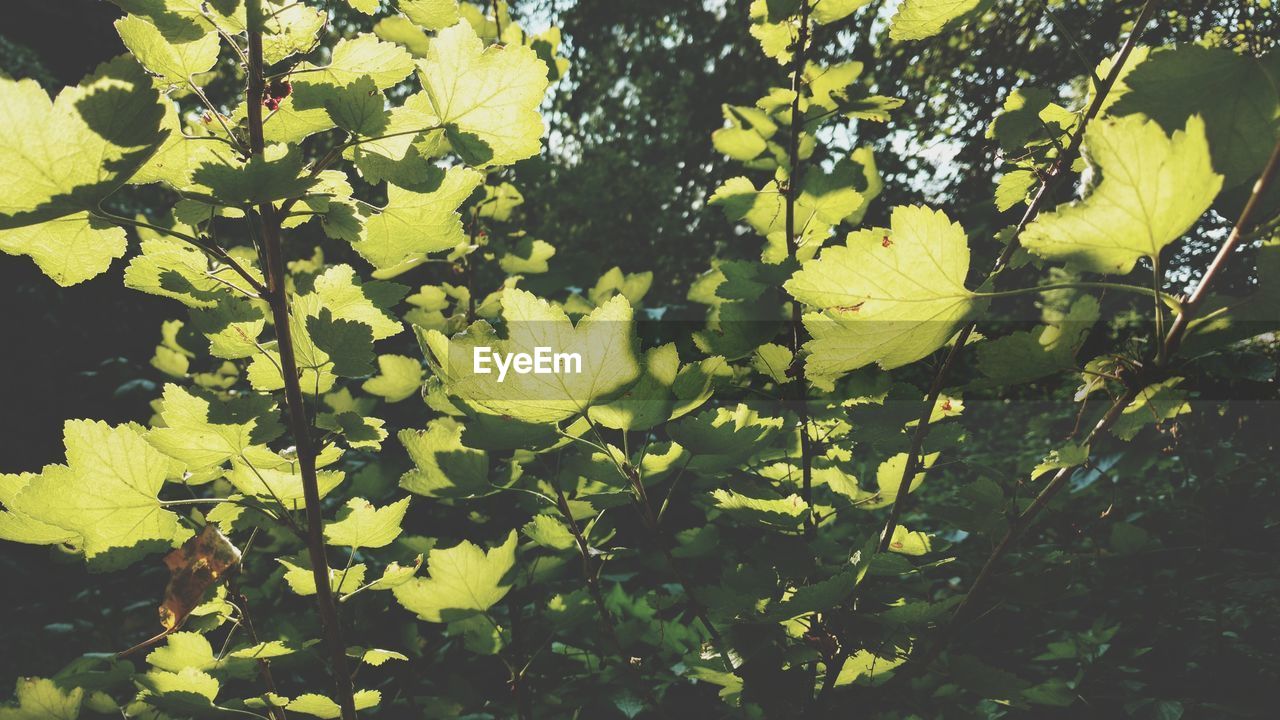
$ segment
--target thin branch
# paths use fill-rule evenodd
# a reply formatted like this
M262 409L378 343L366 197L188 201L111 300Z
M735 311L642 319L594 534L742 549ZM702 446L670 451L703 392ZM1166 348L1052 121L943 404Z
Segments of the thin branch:
M243 278L258 295L266 295L266 287L251 274L220 246L204 239L170 228L165 228L148 222L114 214L100 207L90 212L90 216L112 223L151 230L187 242L233 270Z

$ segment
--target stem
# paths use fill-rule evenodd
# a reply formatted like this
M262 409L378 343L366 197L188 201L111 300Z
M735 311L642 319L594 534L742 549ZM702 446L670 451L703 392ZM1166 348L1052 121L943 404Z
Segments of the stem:
M203 504L209 504L228 503L237 504L237 501L230 498L193 498L189 499L165 500L159 501L162 507Z
M1161 289L1163 276L1158 252L1152 256L1152 285L1154 297L1153 309L1155 314L1155 336L1157 344L1157 354L1156 363L1159 367L1165 364L1166 356L1166 350L1163 340L1165 336L1164 319L1164 312L1161 301L1163 296Z
M1076 127L1066 150L1058 156L1046 175L1037 193L1013 232L1011 239L997 259L987 280L995 277L1006 267L1019 246L1018 238L1065 180L1072 159L1079 151L1087 126L1099 112L1105 99L1117 81L1141 35L1160 0L1147 0L1135 20L1133 28L1123 44L1107 77L1095 89L1094 97ZM919 421L913 434L899 488L909 487L909 480L918 470L922 448L929 431L932 412L941 391L947 381L950 371L975 329L977 322L970 322L960 332L931 383ZM910 493L899 491L881 534L877 552L886 552Z
M1084 281L1059 283L997 291L972 293L976 297L992 298L1009 297L1042 293L1059 290L1074 289L1094 289L1111 290L1140 295L1156 299L1176 312L1180 310L1181 306L1176 299L1162 292L1158 293L1152 288L1121 283Z
M279 218L271 202L260 204L257 212L266 259L267 300L271 307L281 365L290 429L295 445L304 494L307 523L307 545L317 592L316 597L325 641L328 648L337 701L343 720L356 720L352 685L336 606L330 584L323 532L323 521L316 468L316 459L302 393L291 331ZM262 107L265 84L263 77L262 42L262 0L247 0L249 65L247 75L247 108L251 151L253 155L262 155L264 147Z
M252 618L247 598L240 590L238 586L237 578L233 576L228 582L230 594L235 598L240 615L250 640L255 645L260 643ZM270 668L270 661L260 657L257 661L259 666L259 672L266 690L271 694L278 695L277 687ZM273 720L288 720L284 708L272 706L267 710Z
M574 538L582 563L582 568L589 592L597 609L606 634L618 657L622 659L624 654L614 626L613 616L608 610L595 573L591 567L589 546L570 510L566 498L557 481L556 486L557 499L556 506ZM607 657L601 656L602 667L607 661Z
M804 125L800 109L800 101L810 28L809 19L811 7L809 0L802 0L800 11L800 24L797 42L793 57L791 88L793 93L788 153L790 164L785 197L785 220L788 257L798 262L798 239L796 233L796 201L798 196L801 171L799 147ZM811 539L816 536L816 522L812 501L812 442L809 432L809 419L807 405L807 383L803 363L799 361L799 352L804 343L801 304L793 300L789 343L796 372L795 383L795 408L798 418L801 459L801 496L807 508L804 524L805 537Z

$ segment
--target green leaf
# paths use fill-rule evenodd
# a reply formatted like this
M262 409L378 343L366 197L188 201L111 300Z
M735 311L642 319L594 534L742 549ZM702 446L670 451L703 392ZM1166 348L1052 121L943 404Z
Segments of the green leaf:
M169 40L191 40L211 30L219 29L229 34L237 34L245 31L247 26L244 4L241 0L215 0L211 3L198 0L111 0L129 14L143 17L155 24ZM272 4L282 4L280 0L267 0Z
M380 355L377 359L379 374L363 383L362 388L365 392L382 397L389 403L400 402L418 393L422 386L424 374L419 360L399 355Z
M329 369L334 375L345 377L362 377L372 374L375 357L372 332L368 325L356 321L335 319L328 308L322 308L319 314L307 318L307 331L315 348L326 355Z
M67 465L47 465L39 475L30 476L28 482L6 506L15 515L67 530L89 561L100 560L111 565L113 551L165 549L190 532L179 527L177 515L165 509L157 496L165 481L170 460L148 444L137 425L111 426L104 422L71 419L64 425ZM44 544L47 537L19 536L6 539Z
M413 70L413 61L408 53L392 44L379 41L374 35L361 34L353 38L342 39L334 46L329 64L320 69L303 63L296 72L315 68L314 77L308 81L323 82L341 86L346 86L368 76L380 91L402 82Z
M335 376L362 377L372 373L374 360L373 341L399 333L403 326L387 310L404 295L405 287L396 284L383 282L358 283L350 266L341 265L332 267L316 279L312 293L294 297L290 314L291 331L297 364L302 371L301 383L303 391L316 394L328 392L334 384ZM258 354L250 365L247 375L254 388L264 392L283 389L278 353L274 347L267 347L265 352Z
M18 703L16 707L0 707L0 720L76 720L80 715L84 692L80 687L64 692L52 680L40 678L18 678L15 691Z
M499 265L502 271L509 275L532 274L538 274L547 272L549 268L548 262L556 253L556 248L545 241L525 237L511 251L502 255L499 259Z
M1261 60L1225 47L1205 47L1194 43L1153 51L1126 75L1124 91L1110 109L1112 115L1123 116L1138 113L1158 122L1166 132L1172 133L1184 127L1192 115L1203 118L1214 169L1224 177L1224 189L1247 182L1261 172L1280 129L1280 91Z
M751 20L750 34L758 40L765 55L775 59L781 64L790 63L792 56L792 49L799 38L798 19L787 14L780 17L774 9L775 4L767 0L753 0L749 8L749 16Z
M811 20L818 24L828 24L841 20L860 8L869 4L873 0L810 0L811 9Z
M269 65L275 64L296 53L303 53L315 47L317 34L323 29L328 19L327 13L317 8L308 6L299 2L285 2L276 4L264 22L263 46L264 62ZM201 8L204 12L217 13L216 3L204 3ZM237 0L233 0L233 4L242 5Z
M389 590L398 585L402 584L415 575L423 563L423 555L418 555L412 565L402 566L397 562L392 562L387 565L382 576L377 580L371 583L369 587L370 590Z
M364 651L360 656L361 662L374 667L378 667L391 660L395 660L407 662L410 659L402 653L389 650L371 648Z
M211 29L199 36L189 40L171 41L151 22L139 16L129 15L116 21L115 26L124 44L142 66L171 84L187 84L196 75L207 72L216 64L220 45L219 35Z
M1033 468L1030 477L1033 481L1046 473L1051 471L1074 467L1081 465L1088 461L1090 453L1089 444L1080 445L1069 443L1062 447L1049 452L1042 461Z
M348 85L324 99L324 106L337 127L344 129L357 136L372 137L386 130L389 122L389 117L385 107L386 99L374 83L372 77L365 76Z
M796 199L796 227L800 228L797 258L803 260L811 258L830 233L832 227L863 208L866 199L851 186L856 180L854 168L849 162L836 165L836 172L829 176L817 171L806 173L802 192ZM778 263L787 256L786 246L785 197L774 180L757 189L747 177L731 178L708 199L708 205L721 206L730 220L744 222L770 242L763 257L766 263Z
M212 676L194 668L186 668L177 673L155 670L147 673L136 680L145 689L144 698L148 704L167 712L186 716L207 714L213 710L213 702L220 689L220 683Z
M398 15L381 19L373 26L373 32L382 40L402 46L417 58L425 57L430 47L430 39L424 31L407 18Z
M1136 398L1125 407L1120 416L1110 429L1112 433L1123 440L1132 440L1143 427L1152 424L1158 424L1190 411L1190 406L1187 402L1188 391L1176 388L1184 379L1180 377L1174 377L1148 386L1142 389Z
M415 24L430 31L440 31L455 25L461 19L457 0L399 0L398 5L399 9Z
M150 294L174 299L191 308L214 308L225 295L225 286L220 283L222 279L231 282L243 282L238 275L232 280L230 271L214 273L204 253L192 245L180 240L157 234L142 237L141 253L133 258L125 270L124 283L126 287Z
M781 430L784 424L783 417L766 417L744 403L733 407L713 408L685 418L671 425L669 429L672 438L696 456L694 463L704 466L708 464L734 466L740 464L740 459L752 455L756 446L763 446Z
M0 229L0 251L14 255L30 256L42 272L61 286L68 287L92 278L106 271L114 259L122 257L126 249L126 234L124 229L113 226L84 212L80 212L33 225L9 229Z
M576 541L569 529L559 518L546 514L534 515L530 521L523 526L522 532L537 544L552 550L567 550L576 546Z
M906 662L907 658L905 653L891 657L882 657L866 649L851 653L840 670L833 686L840 687L851 684L865 676L870 681L890 671Z
M777 383L784 384L793 380L788 374L792 367L794 359L791 349L772 343L757 347L750 363L756 371L768 377Z
M348 4L354 9L366 15L373 15L377 13L380 5L380 0L347 0Z
M1027 200L1028 194L1036 184L1036 177L1030 170L1014 170L1003 174L998 182L995 194L995 205L998 211L1004 212Z
M0 511L0 539L25 543L47 545L73 541L79 537L76 532L47 523L14 509L18 495L27 488L33 479L38 479L40 475L32 473L0 474L0 503L8 510Z
M209 352L214 357L233 360L252 356L259 351L257 340L265 328L266 322L265 315L260 306L244 298L224 294L213 308L198 308L191 311L192 326L209 340Z
M969 267L969 251L964 230L941 212L918 206L895 207L891 220L892 229L868 229L849 234L845 245L827 248L818 259L807 262L784 286L796 300L825 311L806 313L803 322L814 338L804 346L809 353L805 368L815 376L835 376L874 362L889 370L923 358L943 345L986 304L963 286Z
M434 115L450 129L450 140L456 151L463 140L471 147L464 157L473 166L507 165L535 155L540 151L544 127L537 109L544 97L547 86L547 67L532 49L524 46L494 45L487 48L468 22L460 22L439 32L424 59L417 61L418 74Z
M317 427L334 432L345 439L349 447L378 450L388 434L384 428L385 422L378 418L368 417L354 411L342 411L335 413L320 413L316 419Z
M436 623L456 621L486 611L504 597L510 591L512 580L509 576L514 566L518 534L513 530L502 545L487 551L467 541L448 549L432 548L427 556L429 578L413 578L393 588L393 593L400 604L423 620Z
M353 268L348 265L335 265L327 269L314 280L313 292L335 319L348 320L363 323L369 327L374 340L381 340L395 335L403 331L403 326L392 311L393 306L403 298L408 289L403 285L381 281L363 282L357 277Z
M100 201L124 183L167 137L159 127L165 111L150 80L134 61L121 58L103 64L79 86L66 88L52 101L34 80L15 81L0 77L0 125L7 129L0 137L0 188L0 230L22 227L96 209Z
M350 103L352 98L343 98L353 86L368 79L378 91L397 85L413 71L412 56L396 44L379 41L374 35L362 34L350 39L341 39L333 48L329 65L321 67L308 62L300 63L294 71L293 91L264 122L264 133L269 143L295 143L312 134L335 127L334 120L329 111L328 103ZM244 117L243 105L237 112L237 116Z
M643 375L616 400L604 405L592 407L589 412L590 418L604 427L629 431L649 429L672 418L686 413L700 405L710 397L714 385L729 372L722 358L712 358L697 364L680 365L678 352L673 342L651 349L645 354Z
M978 7L983 0L904 0L891 20L889 35L892 40L922 40L941 33L944 29Z
M250 395L230 400L221 400L201 392L193 392L173 384L166 384L157 413L163 424L148 431L145 436L151 445L165 454L180 461L187 470L194 472L218 466L242 454L250 445L266 443L284 433L270 396Z
M1005 99L1001 111L988 127L986 137L997 140L1004 153L1019 154L1032 138L1044 138L1046 126L1057 133L1065 132L1074 126L1078 116L1053 102L1054 95L1048 91L1033 87L1021 87L1013 92ZM1049 142L1047 138L1038 142Z
M864 64L855 60L831 65L812 64L805 68L804 79L809 91L809 97L802 99L801 107L805 118L805 130L816 131L825 123L840 115L850 118L878 122L887 122L890 118L889 112L902 106L905 100L881 95L870 95L865 85L858 82L863 72ZM870 147L861 149L870 154Z
M210 670L216 667L218 663L211 644L203 635L197 632L176 632L167 636L165 645L157 648L147 655L146 661L159 670L176 673L186 668L194 668L198 670Z
M337 703L327 697L316 694L304 694L290 701L286 707L288 711L312 716L326 720L334 720L341 717L341 708ZM354 705L357 710L364 710L378 705L381 700L381 693L377 690L359 690L354 693Z
M218 203L230 206L247 206L300 196L315 183L315 179L302 176L303 159L300 149L279 144L268 145L263 155L255 155L246 162L236 165L209 163L200 166L192 175L194 182L208 189L210 195Z
M47 276L68 287L101 274L125 249L124 231L92 218L86 211L95 210L102 199L122 185L163 142L167 133L160 128L163 109L149 79L135 62L122 58L104 64L78 87L64 89L53 102L35 81L0 78L0 124L10 129L0 137L0 187L7 188L0 199L0 252L30 256Z
M292 511L305 508L305 497L301 475L295 458L282 456L260 446L255 446L245 451L243 458L233 459L231 472L227 476L227 480L240 492L263 500L277 502ZM320 498L324 497L346 479L343 471L319 471L317 475ZM342 452L331 446L326 446L319 455L316 466L321 467L336 461Z
M461 167L452 167L444 174L439 186L430 192L415 192L393 185L387 188L388 204L366 221L359 241L352 244L356 251L376 268L385 269L396 267L408 261L420 260L426 254L449 250L466 241L458 208L480 184L482 176L476 171Z
M300 596L308 596L315 595L317 591L314 574L310 567L295 564L285 558L277 558L277 562L286 568L284 579L292 591ZM329 583L333 592L340 595L353 592L363 585L367 566L357 562L345 570L332 568L328 570Z
M399 483L401 487L411 492L428 497L463 497L482 494L489 489L489 456L483 451L464 446L462 440L463 426L451 418L443 417L431 420L424 432L408 429L399 431L398 438L405 447L415 467L402 475Z
M931 540L927 534L917 531L911 531L900 525L894 527L893 535L888 548L892 552L913 556L919 556L928 553L931 549Z
M1084 139L1088 156L1102 174L1102 180L1084 200L1064 205L1032 222L1020 238L1023 246L1033 253L1054 261L1065 261L1091 272L1127 274L1140 257L1156 258L1162 249L1188 231L1210 206L1222 185L1222 177L1212 170L1203 122L1197 115L1188 119L1185 129L1168 137L1157 123L1136 115L1114 120L1099 120L1090 124Z
M717 507L722 511L738 519L759 523L784 530L795 531L799 529L803 518L808 515L809 506L799 495L793 494L784 498L756 498L730 490L718 489L711 493Z
M327 544L360 548L377 548L387 546L400 535L402 522L409 506L409 498L405 497L396 502L381 508L376 508L369 502L360 498L354 498L347 503L350 512L344 517L325 526L324 531Z
M584 413L590 407L605 403L631 385L640 375L631 305L619 294L573 324L563 310L527 292L514 288L503 291L501 301L508 337L500 338L483 320L451 340L438 331L419 332L429 364L450 393L492 413L530 422L556 422ZM476 373L475 352L478 347L487 347L500 356L519 354L535 355L539 350L578 356L577 373L570 364L565 372L545 374L507 372L501 381L495 366Z
M859 488L856 495L851 495L850 499L855 502L858 509L865 510L874 510L889 506L894 504L900 492L907 459L907 453L899 453L880 463L876 473L878 489L873 493ZM940 453L931 453L921 456L921 464L924 469L917 473L909 480L907 493L914 492L923 482L927 469L933 465Z
M1072 304L1067 312L1050 323L1033 331L1021 331L979 344L976 349L980 371L994 382L1003 385L1008 385L1032 381L1074 366L1076 354L1090 330L1099 318L1099 302L1091 296L1081 296Z

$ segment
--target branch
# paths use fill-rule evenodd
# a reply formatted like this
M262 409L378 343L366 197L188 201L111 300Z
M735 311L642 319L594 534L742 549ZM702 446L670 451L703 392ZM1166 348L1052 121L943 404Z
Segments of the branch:
M1142 33L1160 0L1147 0L1135 21L1133 29L1122 46L1108 75L1095 89L1094 97L1074 130L1066 151L1058 156L1048 172L1037 193L1014 230L1010 240L996 261L988 276L988 280L999 274L1007 265L1019 246L1018 238L1057 190L1065 179L1072 159L1079 151L1087 126L1101 109L1103 102L1117 81ZM923 445L930 429L930 420L939 396L957 359L976 328L976 321L966 325L956 338L930 386L919 421L913 434L899 487L909 487L908 480L921 470L920 463ZM877 552L887 551L910 493L900 492L896 498L882 532Z
M329 579L323 532L323 521L316 468L316 457L299 380L298 366L291 333L279 214L270 202L260 204L256 214L260 223L266 261L267 299L271 307L281 364L290 429L295 445L304 494L307 523L307 545L317 592L316 599L329 656L337 700L343 720L356 720L353 689L337 612ZM247 108L251 151L253 155L262 155L265 148L262 111L264 91L262 33L262 0L250 0L247 4L249 65L247 75Z
M798 255L798 239L796 233L796 207L801 169L799 145L805 123L800 112L800 100L810 32L810 1L802 0L799 32L791 72L791 88L793 93L788 151L790 165L785 196L785 220L788 257L795 262ZM798 360L803 341L802 308L798 301L793 301L789 343L794 367L798 368L795 375L797 401L795 407L799 421L802 484L801 495L807 507L804 524L806 538L813 538L816 534L816 522L812 501L812 443L809 433L809 418L807 406L807 382L803 363Z
M113 214L100 207L90 212L91 216L111 223L147 229L182 240L194 246L233 270L242 277L259 296L266 295L266 287L252 275L222 247L211 241L170 228L165 228L148 222Z
M1253 216L1262 197L1280 169L1280 143L1277 143L1263 172L1255 184L1251 195L1230 235L1221 247L1202 278L1199 284L1188 300L1184 302L1167 335L1164 344L1166 360L1179 348L1191 321L1195 316L1207 295L1206 290L1221 268L1243 240L1253 224Z

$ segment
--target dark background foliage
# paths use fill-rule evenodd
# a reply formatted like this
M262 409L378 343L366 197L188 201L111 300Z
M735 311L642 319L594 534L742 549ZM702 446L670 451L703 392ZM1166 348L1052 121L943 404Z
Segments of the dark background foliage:
M1017 662L1084 679L1078 692L1092 703L1037 717L1267 717L1280 700L1278 540L1275 358L1261 353L1198 377L1204 396L1237 398L1224 414L1196 413L1172 436L1159 436L1103 459L1098 470L1077 480L1070 500L1046 521L1039 544L1028 543L1009 566L995 594L1004 599L997 611L960 629L974 668ZM736 170L710 146L710 133L722 125L721 103L748 104L785 76L747 34L746 0L523 0L512 4L522 16L552 18L564 29L572 72L550 101L548 153L514 169L526 199L524 228L559 248L548 282L582 286L615 264L629 272L652 270L657 280L646 303L685 317L687 285L716 257L752 252L720 213L706 210L705 197ZM921 201L945 208L976 238L974 266L985 268L998 248L993 235L1017 217L997 213L990 200L999 160L985 128L1010 91L1019 85L1070 90L1096 61L1113 52L1134 2L996 0L996 21L913 43L873 46L868 39L872 9L822 31L821 46L833 57L862 59L877 91L907 100L889 127L863 122L853 129L858 144L873 144L887 187L866 220L881 225L893 205ZM1 471L32 471L62 458L61 423L73 417L145 421L163 378L148 365L170 303L123 288L121 261L106 274L71 288L56 288L28 260L0 258L0 335L5 341L0 387ZM81 566L47 562L48 549L5 546L0 571L9 579L43 565L39 582L3 582L0 603L8 609L0 645L29 651L0 653L0 677L55 672L73 648L123 647L134 628L101 610L155 594L104 575L87 584ZM57 89L122 50L109 24L119 10L95 0L9 0L0 30L0 71ZM973 466L940 473L983 474L1004 485L1012 469L1045 451L1027 438L1062 437L1075 420L1069 390L1060 384L1028 385L1014 404L972 403L965 425L987 456L966 458ZM1159 16L1146 42L1160 45L1220 31L1235 44L1263 50L1280 36L1280 14L1258 2L1178 0ZM1226 219L1211 214L1173 263L1180 283L1195 276ZM919 580L924 594L975 573L987 549L953 535L957 565ZM1143 538L1116 538L1116 517L1160 539L1147 550L1103 558L1101 549ZM130 212L149 207L145 192L122 199ZM1251 278L1234 269L1222 287L1244 288ZM1001 709L991 703L963 717L1000 717ZM336 24L364 22L335 3ZM53 636L64 638L56 654L38 651ZM944 494L930 505L964 505ZM686 700L719 707L706 693ZM974 686L992 679L994 672L968 678Z

